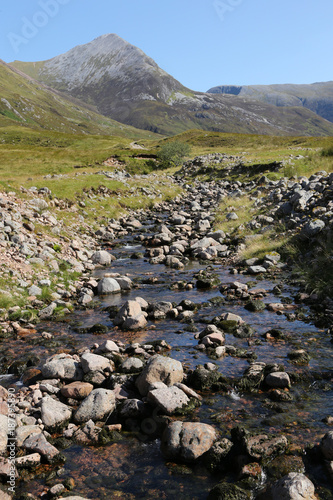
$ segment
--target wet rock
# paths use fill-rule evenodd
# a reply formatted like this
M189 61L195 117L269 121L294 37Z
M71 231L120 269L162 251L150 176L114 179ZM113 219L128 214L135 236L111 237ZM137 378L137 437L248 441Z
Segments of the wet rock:
M280 454L286 450L288 442L285 436L283 435L278 436L262 434L254 435L242 428L237 427L232 430L232 435L234 440L243 446L250 457L256 460L263 460Z
M61 388L61 393L63 397L78 400L84 399L90 394L94 387L92 384L85 382L73 382L73 383L66 385Z
M43 456L49 461L52 461L60 452L52 445L48 442L43 433L39 433L41 434L36 434L31 436L24 441L23 447L29 450L40 453Z
M182 269L184 268L184 264L176 257L172 255L168 255L165 260L165 265L171 268L176 269Z
M134 300L127 300L121 308L116 316L113 321L115 325L120 327L125 330L135 330L144 328L148 324L145 316L138 301Z
M212 446L217 437L215 430L211 425L193 422L181 422L177 421L171 423L166 429L162 437L161 446L162 451L166 458L175 459L181 459L185 461L194 461L208 451Z
M223 467L225 460L233 446L233 442L225 438L215 442L208 452L205 458L205 464L212 472L219 471L223 470Z
M320 446L321 451L326 459L332 461L333 461L333 431L329 431L329 432L325 434L321 441Z
M101 428L96 426L94 422L90 419L85 425L75 431L73 437L76 442L83 444L95 444L97 443L99 439L99 435L102 430Z
M109 390L99 388L101 389L94 389L83 401L77 410L74 415L74 421L77 423L82 423L86 422L90 419L94 421L103 420L107 416L112 413L115 408L115 396L114 392Z
M48 494L51 498L54 497L58 497L65 491L65 487L64 485L59 483L55 485L49 489Z
M116 260L115 257L108 252L104 250L100 250L102 251L97 251L92 255L91 259L94 264L104 266L110 265L113 260Z
M132 289L133 284L131 279L125 276L122 276L118 278L115 278L121 289L121 290L128 291Z
M171 386L178 382L182 382L184 374L182 364L178 361L164 356L156 355L151 358L139 376L136 381L136 385L141 395L147 395L151 385L157 382L162 382L169 386Z
M113 278L105 277L99 281L97 289L99 295L105 295L110 294L117 293L121 292L121 288L117 281Z
M292 472L279 480L272 486L271 491L272 500L299 500L303 499L308 500L316 500L315 492L315 488L313 484L304 474Z
M91 371L99 371L106 375L114 371L114 363L108 359L102 356L88 352L81 355L81 362L82 368L85 374Z
M201 391L209 390L213 391L222 390L227 386L227 381L218 370L210 371L212 370L207 369L202 366L199 366L190 374L188 382L194 389Z
M288 353L288 357L291 361L293 363L299 365L306 365L309 363L310 359L310 355L303 349L297 349L299 350L295 350Z
M72 410L62 403L46 395L41 401L41 418L43 423L47 429L51 430L55 430L60 428L64 426L70 419L72 414Z
M119 411L119 415L122 419L137 418L141 417L145 414L146 410L145 405L142 400L136 399L127 399L122 403Z
M257 274L266 273L267 271L265 267L257 265L253 266L250 266L248 269L248 273L251 274L255 275Z
M19 468L32 468L38 466L41 462L41 455L38 453L34 453L25 456L19 457L16 458L15 463L18 469Z
M159 387L156 389L149 391L147 395L147 399L152 405L157 406L166 414L170 415L181 409L187 405L190 401L186 394L182 390L175 386L169 387L162 383L158 383Z
M83 372L80 363L71 356L66 354L57 354L48 359L42 367L41 370L43 377L51 379L54 378L58 378L69 381L82 380L83 376Z
M289 375L285 372L273 372L269 374L268 374L265 379L265 383L270 387L275 388L289 388L291 384Z
M156 303L150 304L148 308L148 312L149 318L151 318L155 320L164 319L167 315L173 308L173 306L171 302L163 301L161 301Z
M208 495L207 500L250 500L252 497L252 493L242 488L235 484L231 484L223 482L221 482L212 489Z
M246 309L252 312L259 312L265 309L266 307L265 303L263 301L259 300L251 300L245 305L245 309Z

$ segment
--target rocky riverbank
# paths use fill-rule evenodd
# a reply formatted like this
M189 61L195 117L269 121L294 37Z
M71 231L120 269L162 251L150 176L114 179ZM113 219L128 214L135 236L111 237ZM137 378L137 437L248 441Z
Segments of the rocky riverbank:
M12 298L26 295L25 304L2 309L2 338L23 343L37 337L49 347L54 333L39 331L37 322L69 317L74 309L95 310L108 297L119 297L117 304L106 309L113 327L99 324L90 327L90 333L103 333L106 339L75 349L56 346L53 355L48 348L19 372L15 370L15 356L1 362L13 374L2 389L1 450L4 483L11 472L7 455L10 438L6 413L14 408L16 433L15 485L46 467L60 470L64 462L63 448L75 443L85 446L106 446L128 432L143 440L160 439L161 455L168 461L192 465L199 463L220 481L208 498L326 498L333 465L331 414L327 413L321 439L308 443L307 454L287 433L259 428L256 433L239 424L227 430L216 420L198 417L198 408L209 406L210 396L225 398L246 394L249 401L264 396L266 406L277 414L288 410L310 381L321 381L331 392L332 366L314 370L309 366L311 342L296 347L285 328L270 328L268 322L262 334L257 335L250 319L265 314L282 325L312 318L305 306L314 304L330 327L332 302L330 296L323 300L314 293L295 293L295 299L280 300L290 269L277 252L268 252L264 258L245 261L239 257L247 242L241 234L231 235L214 227L219 204L226 197L236 198L248 193L262 213L254 215L248 226L261 234L283 222L287 230L307 241L308 258L313 258L319 245L331 237L333 196L333 176L322 172L309 179L270 181L266 176L247 182L235 181L188 182L183 171L170 181L182 187L185 193L169 202L158 203L150 210L138 210L116 220L109 220L95 232L83 220L79 220L86 233L62 232L62 222L47 188L24 201L12 195L1 196L3 265L1 278L16 280L11 292L2 289L3 297L10 293ZM135 341L148 329L152 331L161 324L182 327L194 333L193 350L207 362L189 368L186 362L176 358L172 345L164 340L145 342ZM140 250L129 250L129 258L137 266L149 266L150 272L143 272L140 278L117 272L117 248L121 245L140 244ZM166 297L148 301L143 295L145 284L159 288L161 267L172 278L168 286L174 294L184 292L182 300L170 300ZM53 498L67 493L79 485L70 480L55 482L40 496ZM248 367L235 376L226 374L223 365L227 358L244 361ZM205 313L205 303L189 299L191 291L209 295L209 310ZM307 472L318 462L327 477L326 482ZM228 281L222 283L217 272L227 266L230 273ZM186 272L192 262L199 262L201 267L189 276ZM275 363L263 344L280 353ZM224 217L237 217L237 211L229 211ZM22 374L21 385L13 385L18 376ZM132 342L123 341L124 335L132 335ZM276 466L282 456L285 466ZM274 282L273 292L267 285ZM19 498L25 498L20 487ZM48 227L48 235L40 227ZM329 337L329 329L321 334Z

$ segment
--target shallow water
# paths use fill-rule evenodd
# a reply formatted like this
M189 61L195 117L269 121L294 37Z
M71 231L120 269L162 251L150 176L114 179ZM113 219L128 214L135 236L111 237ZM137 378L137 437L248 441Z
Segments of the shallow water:
M95 271L95 277L99 278L108 271L128 275L133 281L138 283L137 287L129 292L96 299L100 305L94 310L76 311L59 323L45 323L38 325L37 331L51 331L60 345L46 349L41 345L34 345L29 337L18 341L7 341L8 353L29 352L39 355L42 359L56 351L94 345L108 338L121 340L125 342L148 342L157 339L165 339L172 347L170 356L179 360L188 368L194 369L197 365L212 361L206 354L195 349L197 343L192 332L186 331L187 324L168 319L149 323L145 331L132 333L122 332L114 328L108 314L104 309L110 306L120 306L126 300L140 296L150 302L164 300L179 303L185 298L202 305L194 317L196 328L200 331L208 320L227 311L238 314L255 330L250 346L247 340L236 338L231 334L226 334L226 344L254 352L258 361L283 364L290 374L306 373L309 380L293 384L291 391L294 401L279 404L281 410L277 411L267 403L267 395L261 393L252 395L239 393L231 387L229 394L215 393L204 394L203 404L187 419L197 420L211 424L221 431L222 437L230 437L230 430L238 424L253 430L259 429L271 433L284 433L290 441L301 447L318 442L328 428L321 420L328 415L333 415L332 368L333 364L332 345L327 335L311 323L300 321L289 321L286 316L267 311L256 313L246 311L241 302L232 302L217 307L208 301L221 295L218 289L204 290L171 290L170 285L177 281L195 282L194 274L207 266L192 261L183 271L172 270L162 265L151 266L145 259L135 260L129 258L133 251L145 251L140 245L131 245L126 241L124 246L111 251L118 257L111 268ZM67 459L57 483L71 476L75 481L75 493L94 499L136 499L140 498L163 499L205 499L218 478L211 476L202 465L190 466L173 464L164 460L159 449L159 440L138 430L140 434L123 435L119 441L103 447L82 447L74 445L63 451ZM242 376L249 363L248 359L227 356L214 361L223 375L236 379ZM307 367L299 367L291 364L286 355L294 348L305 348L312 358ZM211 266L223 284L234 281L253 282L253 277L242 275L231 275L228 268L218 265ZM272 290L279 281L258 280L256 287L265 289L269 292L263 302L280 302L280 298L274 295ZM21 486L22 490L42 494L47 479L38 477ZM284 341L266 341L261 335L273 328L278 328L287 335ZM100 322L109 328L108 334L96 335L78 332L80 328L88 328ZM290 297L296 291L284 285L283 296ZM312 372L326 373L328 380L316 379ZM157 283L141 283L151 277L158 278Z

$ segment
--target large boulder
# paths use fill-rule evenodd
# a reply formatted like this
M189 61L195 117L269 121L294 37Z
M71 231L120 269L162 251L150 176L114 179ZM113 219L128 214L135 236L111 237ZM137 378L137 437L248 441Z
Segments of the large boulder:
M292 472L278 480L272 487L271 492L271 496L272 500L316 500L315 492L315 488L313 484L304 474L300 473Z
M67 354L61 353L63 354L57 354L47 359L41 369L43 377L49 379L53 379L58 378L69 381L82 380L83 376L83 372L80 363L71 356Z
M91 259L94 264L104 266L110 265L112 260L115 260L115 257L109 253L110 252L103 250L99 250L101 251L97 251L92 255Z
M72 414L72 410L62 403L48 396L42 398L41 403L41 418L43 423L47 429L51 430L55 430L64 426L70 419Z
M186 422L174 421L166 429L162 437L161 446L162 451L166 458L175 459L181 459L185 461L194 461L208 451L212 446L217 437L215 429L211 425L194 422Z
M147 321L145 315L142 311L141 307L138 301L134 300L127 300L121 308L116 316L113 321L114 325L119 326L124 330L136 330L144 328L147 324Z
M104 277L99 281L97 289L99 295L106 295L121 292L121 288L117 281L113 278L108 277Z
M87 373L91 371L99 371L103 373L111 373L114 369L114 363L105 357L95 354L89 352L85 352L81 357L81 363L84 373Z
M157 382L162 382L168 386L171 386L178 382L182 382L184 374L182 365L179 361L159 355L157 355L152 357L136 380L136 385L141 395L146 396L150 389L150 386Z
M158 383L159 387L155 389L148 392L147 399L152 405L157 406L166 414L170 415L179 410L187 406L190 400L183 390L182 390L176 386L168 387L162 383Z
M91 420L95 421L102 420L110 414L112 413L116 406L115 395L113 391L105 389L100 388L92 391L83 401L75 413L74 418L75 422L80 424L87 422Z

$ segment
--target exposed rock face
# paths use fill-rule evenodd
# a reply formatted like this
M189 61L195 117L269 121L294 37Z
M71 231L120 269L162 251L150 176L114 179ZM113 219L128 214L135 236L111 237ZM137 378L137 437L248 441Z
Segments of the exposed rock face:
M309 128L313 133L330 135L330 124L311 111L302 107L302 103L298 101L297 111L292 107L285 108L282 113L278 107L263 100L258 101L248 96L231 95L227 96L210 93L202 93L189 90L159 67L155 62L140 50L114 34L106 34L87 44L76 47L65 53L47 61L22 67L18 61L14 62L15 67L24 70L39 81L68 94L96 106L99 112L118 121L142 128L148 128L156 132L170 135L175 133L175 122L177 122L177 130L202 127L203 129L230 132L237 130L244 133L274 133L278 135L283 131L292 135L310 135ZM162 123L159 117L163 115Z
M140 375L139 376L136 381L136 385L141 395L147 395L151 385L157 382L162 382L169 386L171 386L178 382L182 382L184 374L182 364L178 361L164 356L156 355L150 359Z
M215 429L210 425L199 423L185 422L185 423L177 421L170 424L165 431L162 438L161 447L163 453L167 458L176 459L181 459L185 461L194 461L208 451L212 446L217 437Z

